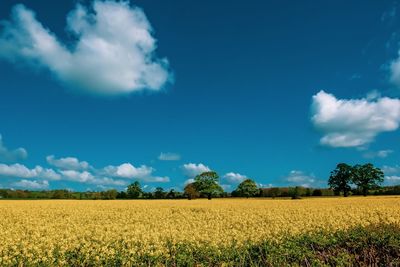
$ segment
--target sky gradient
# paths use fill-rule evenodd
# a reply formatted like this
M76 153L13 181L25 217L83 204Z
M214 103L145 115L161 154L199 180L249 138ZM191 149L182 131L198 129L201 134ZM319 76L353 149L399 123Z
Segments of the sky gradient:
M212 169L219 173L223 187L230 192L244 177L250 177L263 186L302 185L316 187L325 187L331 170L341 161L351 164L371 162L386 172L386 184L400 184L399 150L400 96L400 18L400 10L396 1L259 1L203 1L199 2L147 0L126 2L102 1L20 1L2 0L0 4L0 177L0 188L95 190L114 188L121 190L137 179L150 190L157 186L180 189L199 172Z

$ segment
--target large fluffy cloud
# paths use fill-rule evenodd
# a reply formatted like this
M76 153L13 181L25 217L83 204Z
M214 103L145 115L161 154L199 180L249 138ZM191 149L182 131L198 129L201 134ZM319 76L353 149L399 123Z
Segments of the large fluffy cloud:
M193 178L199 174L203 173L204 172L211 171L211 169L207 166L201 163L199 164L190 163L182 165L183 174L189 178Z
M23 159L25 159L27 156L28 155L26 150L23 148L19 148L12 150L8 149L4 144L2 139L2 135L0 133L0 161L4 161L8 162L17 161Z
M372 142L379 133L393 131L399 127L400 117L400 100L386 97L382 97L374 99L363 98L359 99L337 99L334 95L321 91L313 96L312 111L312 121L315 127L324 134L320 141L323 145L334 147L355 147L364 145Z
M53 33L36 19L34 12L20 4L14 7L9 21L2 21L3 29L0 36L0 57L15 62L21 61L36 66L44 67L52 73L64 84L71 88L95 94L111 95L124 94L145 89L154 90L160 90L170 78L168 70L168 61L164 59L159 59L155 57L156 41L152 35L152 28L143 11L136 7L131 7L128 2L104 1L94 1L92 7L87 8L79 4L67 17L67 27L68 33L72 38L72 45L63 44Z

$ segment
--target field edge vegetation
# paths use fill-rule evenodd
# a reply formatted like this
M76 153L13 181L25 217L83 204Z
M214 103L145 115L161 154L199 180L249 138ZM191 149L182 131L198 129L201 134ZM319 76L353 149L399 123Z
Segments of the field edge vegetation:
M114 257L105 258L94 254L88 255L81 254L79 246L62 254L57 254L55 250L52 262L36 260L32 262L27 258L14 259L9 266L400 266L400 225L383 223L368 226L358 226L345 230L340 230L333 232L322 231L284 238L280 241L265 240L257 243L249 243L239 246L235 244L222 247L215 247L206 244L198 245L182 242L174 244L170 242L167 246L168 253L160 254L140 250L140 243L136 252L125 254L123 247L123 242L120 243L121 249Z

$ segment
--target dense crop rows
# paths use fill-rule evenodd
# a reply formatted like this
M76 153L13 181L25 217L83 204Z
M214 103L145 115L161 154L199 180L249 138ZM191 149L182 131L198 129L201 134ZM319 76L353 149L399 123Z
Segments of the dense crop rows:
M171 249L180 244L185 244L194 250L198 248L215 248L216 251L234 247L238 248L267 241L278 243L285 238L320 232L331 233L359 226L384 224L400 225L400 198L392 197L356 197L352 198L328 198L304 199L300 201L260 199L217 199L210 201L206 200L112 201L75 201L71 200L25 201L0 201L0 265L69 265L73 263L81 265L103 265L112 259L115 265L134 265L147 260L143 257L168 258L171 254Z

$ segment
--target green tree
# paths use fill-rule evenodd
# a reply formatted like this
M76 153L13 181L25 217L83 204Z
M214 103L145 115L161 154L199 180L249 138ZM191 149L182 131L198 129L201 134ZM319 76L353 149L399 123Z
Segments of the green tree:
M239 184L236 190L239 196L248 198L256 196L259 192L259 190L256 183L252 180L251 179L247 179L245 180Z
M174 199L177 198L177 191L176 193L175 189L169 189L171 190L167 193L166 197L170 199Z
M221 187L218 183L218 181L219 177L217 173L213 171L207 171L209 172L204 172L199 175L198 175L193 179L195 180L194 185L197 191L201 194L207 196L207 197L210 201L212 197L215 196L219 195L223 193L223 189Z
M166 197L166 193L162 187L157 187L154 192L154 197L157 199L162 199Z
M328 185L329 185L331 189L338 193L343 192L344 197L347 197L351 189L350 184L352 182L353 176L354 170L353 172L353 167L345 163L339 163L336 168L336 169L332 171L330 177L328 181Z
M131 199L137 199L141 197L143 193L140 183L137 181L135 181L135 182L129 185L127 189L127 197Z
M378 188L380 183L381 184L384 180L384 174L382 170L373 166L373 164L369 163L362 165L355 165L353 169L354 169L353 173L353 183L356 184L361 191L364 196L367 196L369 190L371 189Z
M109 190L101 192L102 198L103 199L116 199L118 192L114 189L110 189L112 190Z
M197 190L194 183L190 183L186 185L184 189L184 193L185 195L189 200L197 198L201 195L200 194Z

